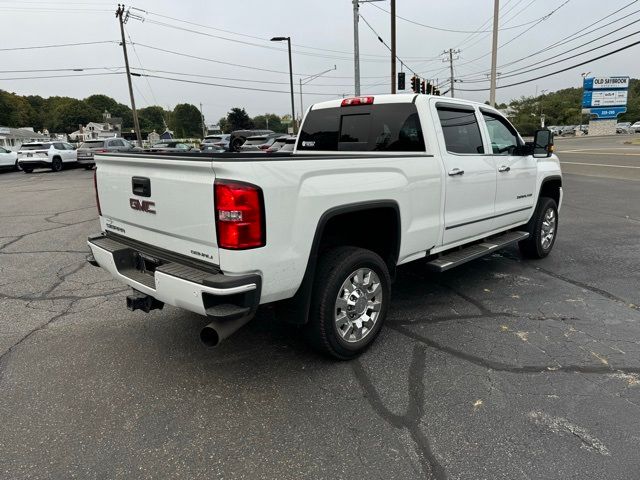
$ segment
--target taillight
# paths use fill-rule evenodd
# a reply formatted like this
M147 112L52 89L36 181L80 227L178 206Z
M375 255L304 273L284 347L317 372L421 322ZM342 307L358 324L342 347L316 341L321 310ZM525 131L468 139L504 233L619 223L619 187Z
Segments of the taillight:
M216 180L214 185L215 195L215 204L217 239L219 248L239 250L261 247L265 245L266 236L265 227L263 194L261 188L248 183L225 180Z
M271 146L268 144L263 144L258 146L258 148L261 150L266 150Z
M102 216L100 202L98 193L97 182L97 167L94 171L93 179L94 181L94 187L96 200L96 204L99 216Z
M104 149L98 149L93 152L98 153L105 153L109 151L105 149Z
M373 104L374 100L374 96L366 96L362 97L356 97L346 98L342 100L341 105L342 107L349 106L362 105L366 105Z

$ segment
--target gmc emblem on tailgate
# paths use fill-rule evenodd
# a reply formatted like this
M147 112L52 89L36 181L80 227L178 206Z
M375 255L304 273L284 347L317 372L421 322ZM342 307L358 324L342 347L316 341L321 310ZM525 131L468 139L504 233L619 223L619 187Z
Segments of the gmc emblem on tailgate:
M155 202L144 200L141 201L135 198L130 198L130 207L135 210L153 214L156 214L155 206Z

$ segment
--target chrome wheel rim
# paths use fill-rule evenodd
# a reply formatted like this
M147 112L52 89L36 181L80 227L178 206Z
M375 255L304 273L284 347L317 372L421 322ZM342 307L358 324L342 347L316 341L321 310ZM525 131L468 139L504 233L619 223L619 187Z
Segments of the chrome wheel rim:
M378 320L382 306L383 298L382 288L379 276L372 270L368 268L360 268L351 273L345 280L340 288L335 302L334 317L337 331L342 339L348 343L355 343L360 341L370 334Z
M557 220L556 213L553 208L548 208L545 213L543 219L541 229L541 245L544 250L546 250L550 248L553 242L556 230Z

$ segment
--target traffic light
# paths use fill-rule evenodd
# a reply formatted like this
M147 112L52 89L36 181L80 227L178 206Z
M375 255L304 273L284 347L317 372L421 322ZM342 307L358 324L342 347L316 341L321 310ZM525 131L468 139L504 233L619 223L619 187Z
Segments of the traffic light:
M420 93L425 94L426 92L426 85L424 80L422 80L420 84Z
M426 93L430 95L433 94L433 88L432 84L428 81L427 80L426 87Z
M397 89L400 90L405 90L405 72L399 72L398 74L397 85Z
M411 79L411 88L414 93L419 93L419 79L415 76L414 75Z

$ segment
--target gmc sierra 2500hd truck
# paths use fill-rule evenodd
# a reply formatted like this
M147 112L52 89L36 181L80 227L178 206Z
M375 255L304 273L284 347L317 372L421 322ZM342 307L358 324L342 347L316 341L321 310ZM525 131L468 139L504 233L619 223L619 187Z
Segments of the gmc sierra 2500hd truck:
M104 154L96 156L96 197L103 233L89 238L90 263L98 265L134 289L127 299L128 308L149 311L167 303L209 317L211 323L203 329L200 336L207 345L214 346L250 320L260 304L275 304L280 317L303 326L311 342L320 350L341 360L355 357L374 341L382 326L390 303L391 284L397 266L420 259L428 269L443 271L517 242L523 255L539 259L549 254L556 238L562 194L560 162L552 152L552 134L547 130L537 130L534 143L525 143L509 121L492 107L463 100L412 94L352 97L315 104L307 110L293 154L231 153Z

